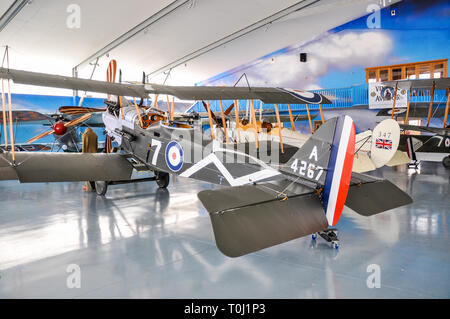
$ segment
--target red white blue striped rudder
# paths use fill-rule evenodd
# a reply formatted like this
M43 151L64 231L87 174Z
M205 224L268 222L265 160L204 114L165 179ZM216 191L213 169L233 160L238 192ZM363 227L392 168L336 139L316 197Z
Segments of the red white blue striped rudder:
M330 226L336 225L341 215L346 200L351 179L355 149L355 128L353 120L348 116L338 118L333 139L330 158L329 160L322 201L328 222Z

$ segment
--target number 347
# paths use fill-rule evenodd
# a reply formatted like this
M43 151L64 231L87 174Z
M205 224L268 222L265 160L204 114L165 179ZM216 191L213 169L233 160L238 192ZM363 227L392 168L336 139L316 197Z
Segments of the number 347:
M304 176L310 179L314 179L317 181L318 181L323 173L323 168L319 166L315 166L314 164L310 163L309 164L305 161L300 161L300 166L299 164L299 160L297 159L296 158L290 167L296 174L298 169L298 175ZM316 174L315 179L314 177Z

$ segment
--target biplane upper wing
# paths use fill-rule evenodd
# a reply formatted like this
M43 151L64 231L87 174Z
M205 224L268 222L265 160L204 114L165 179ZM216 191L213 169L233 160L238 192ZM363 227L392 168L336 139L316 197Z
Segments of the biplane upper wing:
M0 68L0 78L11 79L16 83L41 86L79 90L124 96L139 97L147 98L149 94L166 94L171 95L183 100L205 100L248 99L258 99L266 103L328 104L331 103L326 97L320 94L311 92L290 89L263 87L244 87L184 86L172 86L153 84L124 84L54 75L12 69Z
M430 105L430 103L422 102L418 102L420 103L415 103L414 108L410 108L408 115L410 118L415 117L428 117L428 108ZM439 118L444 116L445 112L443 108L435 107L431 116L433 118ZM394 112L395 117L402 118L406 118L406 108L396 108ZM377 116L387 116L392 117L392 109L390 108L388 109L383 109L377 112Z
M432 79L411 79L392 81L385 81L381 82L383 85L396 87L396 84L398 88L403 89L431 89L434 83L436 89L448 89L450 86L450 78L436 78Z
M449 136L450 134L450 129L444 128L440 128L423 126L419 126L404 124L400 124L400 126L403 130L420 131L432 133L443 136Z
M96 154L82 153L65 153L43 152L17 152L15 155L15 166L13 162L11 153L0 153L0 180L18 180L22 183L41 182L89 181L102 181L125 180L130 179L133 168L126 155L122 154L112 154L100 153Z
M209 86L172 86L153 84L146 84L149 93L164 94L172 95L183 100L223 100L246 99L256 99L269 104L273 103L312 104L330 104L331 102L324 96L320 94L311 92L289 89L265 87L231 87Z

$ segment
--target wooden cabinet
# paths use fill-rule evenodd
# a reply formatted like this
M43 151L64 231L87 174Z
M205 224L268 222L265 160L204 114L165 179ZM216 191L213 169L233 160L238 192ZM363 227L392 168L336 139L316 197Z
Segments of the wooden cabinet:
M448 59L442 59L438 60L424 61L420 62L383 66L367 68L365 70L365 79L366 83L408 79L442 78L448 76Z

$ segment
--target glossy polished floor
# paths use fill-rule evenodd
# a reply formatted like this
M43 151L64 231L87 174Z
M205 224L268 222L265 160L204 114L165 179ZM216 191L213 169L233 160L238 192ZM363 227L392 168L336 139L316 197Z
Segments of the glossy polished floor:
M154 183L112 186L105 198L81 192L82 183L20 185L16 182L0 182L0 298L288 298L450 298L450 255L449 236L450 214L450 171L438 163L423 163L420 172L407 171L404 167L398 169L386 168L377 173L392 181L412 195L414 203L409 206L368 218L346 210L338 225L341 246L337 252L319 238L314 244L309 236L236 259L227 258L216 249L208 215L196 197L197 191L213 187L207 184L180 178L174 181L167 191L158 191ZM80 288L68 288L67 282L75 264L80 270ZM381 288L367 288L368 277L373 274L374 264L379 269Z

